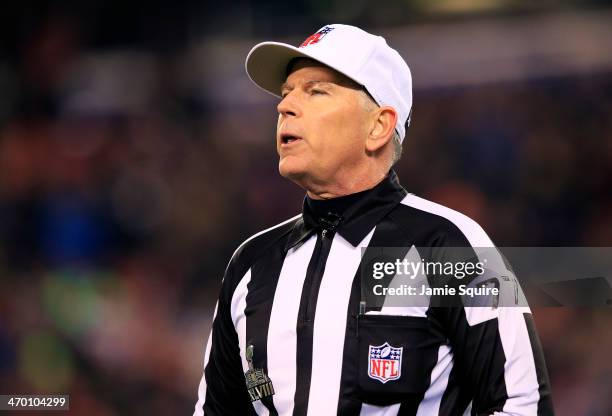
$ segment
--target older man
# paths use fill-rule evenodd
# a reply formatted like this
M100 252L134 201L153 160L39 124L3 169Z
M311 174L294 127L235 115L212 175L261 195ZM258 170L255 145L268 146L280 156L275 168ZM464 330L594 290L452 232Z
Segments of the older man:
M512 307L496 302L481 308L466 304L454 291L453 279L435 280L440 272L427 273L420 281L424 292L417 303L388 303L399 268L375 285L380 302L370 294L372 274L368 274L367 253L391 246L401 251L394 265L411 256L424 263L456 258L449 248L466 247L478 260L477 247L494 248L492 241L476 223L459 213L405 192L391 167L399 158L412 107L411 74L405 62L383 39L354 27L336 24L323 27L297 47L268 41L253 47L247 58L246 71L257 86L280 97L276 140L280 174L306 190L302 214L252 236L238 247L226 270L204 359L204 368L195 415L449 415L470 414L523 415L552 414L547 374L528 306L516 304ZM489 275L485 283L498 287L509 278ZM472 271L469 282L478 281L482 271ZM444 296L431 295L432 287L446 291Z

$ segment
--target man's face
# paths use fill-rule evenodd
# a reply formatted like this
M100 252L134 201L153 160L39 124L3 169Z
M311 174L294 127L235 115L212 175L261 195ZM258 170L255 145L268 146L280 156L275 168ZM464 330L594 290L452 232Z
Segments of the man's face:
M277 150L280 156L279 169L281 175L305 187L329 184L349 172L366 158L365 142L371 123L369 114L364 104L364 97L357 84L330 68L306 59L300 59L293 65L282 89L282 99L277 108L279 113L277 128Z

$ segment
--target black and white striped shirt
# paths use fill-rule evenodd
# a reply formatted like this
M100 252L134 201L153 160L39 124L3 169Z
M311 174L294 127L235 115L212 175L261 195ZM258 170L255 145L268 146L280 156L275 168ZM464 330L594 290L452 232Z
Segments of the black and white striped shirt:
M226 270L210 336L205 349L204 368L194 415L281 415L285 416L366 415L553 415L548 378L529 307L471 308L467 307L437 308L428 306L374 311L358 317L361 292L359 271L363 247L492 247L493 243L478 224L460 213L408 193L401 186L392 170L386 179L370 190L360 193L341 214L318 215L305 202L304 213L248 238L235 252ZM384 343L402 348L401 375L398 379L383 383L368 376L368 347ZM263 370L273 383L274 395L252 402L247 392L245 373L249 368L245 351L248 345L255 347L251 367Z

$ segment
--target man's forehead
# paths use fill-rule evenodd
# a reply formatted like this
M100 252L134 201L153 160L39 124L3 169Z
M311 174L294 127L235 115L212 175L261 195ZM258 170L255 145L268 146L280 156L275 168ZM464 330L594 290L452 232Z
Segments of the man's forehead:
M357 89L362 87L354 81L332 68L312 59L306 58L296 58L290 62L287 68L287 77L281 88L284 89L290 86L291 82L290 78L292 74L301 69L306 68L311 68L315 71L310 71L311 73L307 82L319 82L332 83Z
M328 71L332 72L337 72L330 67L320 62L310 58L293 58L287 66L287 77L296 70L306 67L322 68Z

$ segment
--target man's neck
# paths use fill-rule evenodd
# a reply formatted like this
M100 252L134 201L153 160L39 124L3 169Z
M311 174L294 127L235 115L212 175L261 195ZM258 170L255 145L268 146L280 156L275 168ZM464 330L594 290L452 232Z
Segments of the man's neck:
M381 173L383 174L362 177L352 178L342 183L331 183L325 186L318 187L314 189L307 189L307 196L315 200L319 200L330 199L352 194L367 190L374 187L386 177L387 173Z

